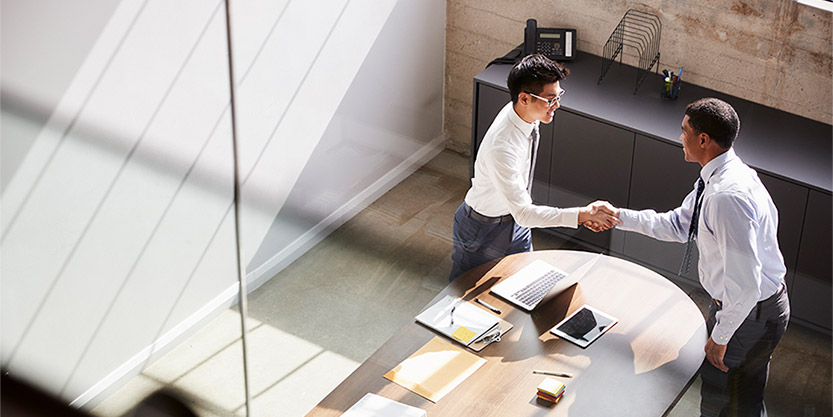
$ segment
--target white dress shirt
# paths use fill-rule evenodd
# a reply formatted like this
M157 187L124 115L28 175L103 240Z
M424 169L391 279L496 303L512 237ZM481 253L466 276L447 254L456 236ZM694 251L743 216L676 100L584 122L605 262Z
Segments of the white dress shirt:
M538 122L528 123L518 116L511 101L498 114L484 137L477 154L472 185L465 198L465 203L482 215L496 217L511 214L518 225L529 227L569 227L576 228L578 224L578 208L563 209L533 204L528 187L532 148L531 132Z
M699 176L706 182L696 241L699 254L699 278L704 289L715 299L721 301L722 309L716 315L717 322L711 336L716 343L725 345L758 301L766 299L773 295L782 285L786 269L777 241L778 212L769 194L754 171L742 162L732 148L705 164ZM691 191L678 209L659 214L652 210L620 210L620 218L623 223L618 229L638 232L665 241L686 242L695 202L695 191Z

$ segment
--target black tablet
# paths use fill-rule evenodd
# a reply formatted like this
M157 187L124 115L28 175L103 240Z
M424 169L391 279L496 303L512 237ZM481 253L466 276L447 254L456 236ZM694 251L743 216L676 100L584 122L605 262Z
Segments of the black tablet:
M591 343L617 323L618 319L590 306L585 304L550 330L552 334L576 344L584 349Z

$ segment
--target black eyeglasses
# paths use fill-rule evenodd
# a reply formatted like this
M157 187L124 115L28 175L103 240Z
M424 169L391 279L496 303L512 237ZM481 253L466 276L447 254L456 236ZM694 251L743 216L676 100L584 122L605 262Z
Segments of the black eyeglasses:
M565 92L566 91L562 89L557 93L556 97L555 97L548 99L526 91L525 92L533 97L547 102L548 106L551 107L562 98Z

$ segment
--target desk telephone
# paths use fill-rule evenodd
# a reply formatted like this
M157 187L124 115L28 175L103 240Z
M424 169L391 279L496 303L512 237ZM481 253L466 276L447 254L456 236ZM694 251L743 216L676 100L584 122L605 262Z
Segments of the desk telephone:
M525 31L524 40L524 51L525 55L536 53L540 53L554 60L571 60L574 58L576 49L576 29L548 28L538 28L536 19L528 19Z

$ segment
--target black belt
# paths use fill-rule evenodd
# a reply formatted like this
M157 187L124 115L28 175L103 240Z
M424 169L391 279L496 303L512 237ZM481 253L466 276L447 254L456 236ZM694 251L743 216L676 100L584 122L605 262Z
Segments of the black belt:
M777 300L780 296L785 290L786 286L782 283L778 290L771 296L764 300L757 302L755 307L756 311L756 320L760 319L760 313L762 306L767 305ZM722 308L722 303L720 300L714 299L713 300L718 307Z
M479 213L466 204L465 208L467 215L471 218L484 223L501 223L506 221L513 220L511 213L506 215L497 217L491 217L483 215Z

